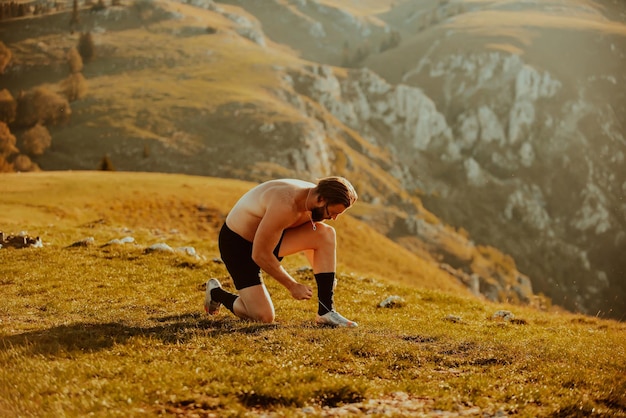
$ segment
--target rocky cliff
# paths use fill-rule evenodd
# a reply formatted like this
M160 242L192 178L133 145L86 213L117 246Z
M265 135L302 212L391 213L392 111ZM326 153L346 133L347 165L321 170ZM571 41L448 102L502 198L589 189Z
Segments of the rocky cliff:
M535 289L550 296L557 303L582 312L620 317L625 313L626 265L621 255L626 247L626 161L626 95L624 90L626 61L626 16L623 3L608 1L542 2L400 2L377 20L366 20L356 16L346 25L345 44L356 42L354 27L361 27L361 42L375 45L389 33L400 31L403 41L390 50L369 50L368 56L347 73L322 65L314 65L293 77L296 90L318 102L343 123L359 132L370 143L390 150L396 164L391 172L407 190L419 190L427 207L451 223L468 229L477 242L493 243L514 256L522 270L531 277ZM302 1L297 9L320 29L336 26L340 21L315 19L325 8L329 17L335 9L323 2ZM329 65L341 59L337 47L315 48L296 39L278 38L314 60L327 53ZM418 233L414 223L408 222L410 233ZM246 9L250 2L236 1ZM274 23L273 33L281 36Z

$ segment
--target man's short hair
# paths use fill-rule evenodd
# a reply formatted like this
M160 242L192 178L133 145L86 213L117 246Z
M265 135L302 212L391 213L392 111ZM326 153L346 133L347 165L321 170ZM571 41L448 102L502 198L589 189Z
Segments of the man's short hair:
M317 184L316 189L319 196L325 199L328 205L341 204L347 208L353 205L358 198L358 196L352 184L345 178L337 176L331 176L320 179Z

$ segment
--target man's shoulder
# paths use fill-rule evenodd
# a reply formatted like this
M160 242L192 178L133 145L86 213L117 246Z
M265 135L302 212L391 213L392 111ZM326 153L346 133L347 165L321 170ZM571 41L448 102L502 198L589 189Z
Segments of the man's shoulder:
M316 186L309 182L301 180L293 179L275 179L260 184L256 187L264 194L273 195L290 195L303 189L304 189Z
M280 179L276 179L267 181L261 184L261 186L265 185L271 187L271 186L280 187L306 188L313 186L315 186L315 184L304 180L288 178L282 178Z

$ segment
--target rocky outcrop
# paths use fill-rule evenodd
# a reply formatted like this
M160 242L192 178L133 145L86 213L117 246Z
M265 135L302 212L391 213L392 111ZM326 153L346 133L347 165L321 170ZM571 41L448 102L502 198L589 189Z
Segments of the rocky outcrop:
M408 167L409 175L403 174L402 180L407 189L420 188L437 193L438 198L425 199L429 202L445 199L433 209L457 225L470 225L469 232L480 231L481 241L494 244L520 259L521 269L535 278L538 289L554 298L556 302L584 312L601 309L620 273L610 273L616 262L592 254L596 242L605 249L609 240L612 254L624 243L625 207L609 190L621 191L625 186L624 171L618 172L607 168L604 160L612 149L614 166L623 164L623 139L618 133L617 120L579 97L574 100L564 100L563 83L546 71L538 71L517 57L501 53L484 54L452 56L433 67L431 75L453 74L447 82L449 96L466 102L452 124L420 88L406 85L391 85L368 69L355 70L342 77L326 66L311 66L304 72L292 75L295 90L320 103L340 121L359 132L371 143L381 147L390 147L398 163ZM615 135L606 135L604 151L589 147L592 140L579 132L569 138L581 121L590 119L603 120L604 130ZM502 95L497 104L477 99L482 88L494 89L496 84L511 92L510 96ZM555 270L547 254L550 248L561 255L570 254L561 262L566 265ZM465 205L466 213L459 217L452 216L456 212L443 206ZM438 166L443 175L425 170L425 159ZM604 300L598 301L597 295L604 295ZM576 276L576 286L570 284Z
M324 106L332 115L351 128L357 130L374 145L390 147L395 150L395 160L403 162L402 155L410 155L433 148L447 150L454 143L452 133L444 117L436 108L433 102L419 89L402 85L393 87L371 71L361 70L350 72L347 78L339 78L329 66L313 66L300 73L292 73L288 79L289 87L299 94L310 98ZM403 233L417 237L445 262L442 266L473 292L494 301L517 301L529 304L534 296L530 279L517 270L511 259L504 256L508 261L505 265L493 260L488 261L481 255L481 251L469 240L442 224L431 224L416 216L404 219ZM409 181L414 182L413 177L409 176Z

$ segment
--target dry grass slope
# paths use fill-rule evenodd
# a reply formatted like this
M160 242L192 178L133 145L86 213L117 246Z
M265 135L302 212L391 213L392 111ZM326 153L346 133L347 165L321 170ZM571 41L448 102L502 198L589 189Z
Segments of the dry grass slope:
M446 410L450 415L587 417L626 416L626 327L622 323L562 313L546 313L526 308L491 304L469 297L438 275L433 266L392 245L363 224L347 216L336 222L342 247L337 302L343 313L358 320L361 326L353 331L318 328L311 324L316 301L295 301L273 280L266 281L276 303L278 322L273 325L259 325L237 320L228 312L210 318L202 312L202 285L208 276L227 276L222 264L214 262L216 229L233 201L252 184L238 181L180 175L134 173L60 172L1 175L0 226L6 233L24 229L43 238L44 248L0 251L0 416L155 416L333 416L346 411L354 415L435 416ZM145 247L163 241L174 247L194 246L202 259L182 253L148 253ZM305 261L299 256L286 258L284 266L302 281L313 281L309 272L298 271ZM392 309L376 308L377 303L389 294L404 297L405 305ZM497 309L510 309L517 320L506 322L490 319ZM132 234L135 243L104 245L109 240ZM68 247L85 236L94 236L94 246Z

